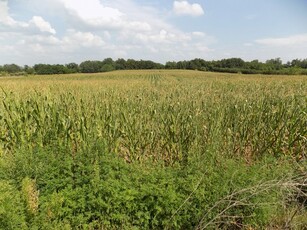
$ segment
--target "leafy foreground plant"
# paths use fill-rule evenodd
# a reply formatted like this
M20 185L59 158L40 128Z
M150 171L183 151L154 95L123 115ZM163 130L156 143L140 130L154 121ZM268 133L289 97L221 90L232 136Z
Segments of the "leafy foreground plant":
M245 163L230 159L226 159L222 162L216 162L217 167L211 163L217 161L213 155L209 157L201 164L192 164L187 167L176 166L168 167L159 164L135 163L128 164L122 159L108 153L103 145L95 143L72 154L70 147L51 146L46 148L37 147L33 149L19 149L13 157L9 154L2 155L0 167L1 171L1 185L0 194L1 207L0 229L112 229L200 229L221 228L228 229L238 227L250 226L259 228L266 226L283 208L288 203L285 199L299 191L300 196L305 196L306 181L296 182L303 177L297 178L286 177L279 180L273 179L280 177L286 171L291 175L291 169L285 165L279 166L277 161L270 159L271 168L262 166L263 162L247 167Z

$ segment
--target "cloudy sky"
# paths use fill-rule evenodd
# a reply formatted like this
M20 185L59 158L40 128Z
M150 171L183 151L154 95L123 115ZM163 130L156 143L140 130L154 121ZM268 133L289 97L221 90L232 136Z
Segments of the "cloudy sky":
M0 0L0 64L16 63L20 65L31 65L38 63L62 64L72 62L80 63L85 60L101 60L107 57L118 58L148 59L163 63L169 60L185 60L195 58L210 60L234 57L238 57L248 60L258 59L262 61L272 58L279 57L286 61L296 58L307 58L307 0L171 0L14 0Z

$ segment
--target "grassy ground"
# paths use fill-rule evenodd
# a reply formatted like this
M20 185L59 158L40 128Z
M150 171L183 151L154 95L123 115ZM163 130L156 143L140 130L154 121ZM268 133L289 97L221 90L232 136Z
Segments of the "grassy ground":
M134 229L197 229L284 228L303 229L306 224L306 212L307 78L303 76L276 76L221 74L195 71L179 71L151 70L147 71L120 71L98 74L83 74L0 78L1 91L0 122L0 228L7 229L115 229L119 228Z

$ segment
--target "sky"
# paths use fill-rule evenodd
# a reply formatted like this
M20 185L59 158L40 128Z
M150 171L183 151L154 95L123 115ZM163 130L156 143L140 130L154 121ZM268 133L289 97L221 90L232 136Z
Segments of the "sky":
M102 60L108 57L141 60L151 60L162 63L169 61L189 60L196 58L201 58L207 60L218 60L226 58L237 57L249 61L257 59L261 61L279 57L285 62L298 58L303 59L307 58L307 0L148 0L144 1L138 0L0 0L0 65L14 63L20 65L32 65L40 63L57 64L63 64L73 62L79 63L86 60Z

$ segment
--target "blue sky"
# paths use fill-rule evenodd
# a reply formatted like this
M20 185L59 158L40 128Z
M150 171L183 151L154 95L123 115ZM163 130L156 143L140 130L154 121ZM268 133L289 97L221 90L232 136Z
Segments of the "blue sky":
M279 57L284 61L307 58L307 0L169 0L149 0L145 1L137 0L0 0L0 64L15 63L21 65L32 65L36 63L63 63L75 62L79 63L85 60L101 60L107 57L120 58L148 59L163 63L169 60L186 60L196 58L202 58L206 60L213 60L234 57L239 57L245 60L252 60L257 59L261 61Z

